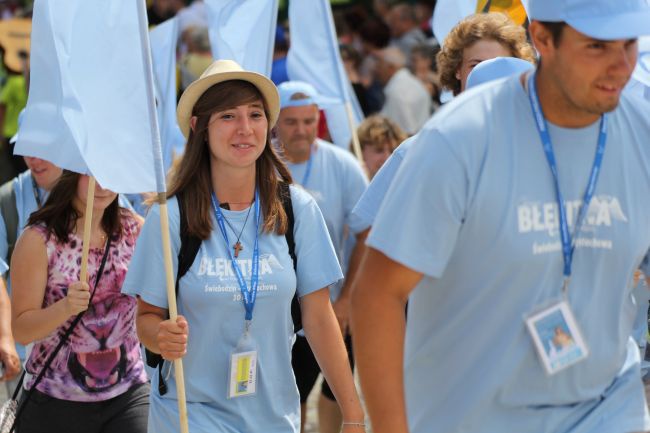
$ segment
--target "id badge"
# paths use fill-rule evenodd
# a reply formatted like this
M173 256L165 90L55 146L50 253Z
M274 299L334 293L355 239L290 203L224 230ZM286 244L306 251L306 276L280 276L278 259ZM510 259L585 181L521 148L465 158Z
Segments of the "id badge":
M252 395L256 393L258 353L249 335L245 335L240 341L230 357L230 370L229 381L228 398L234 398Z
M540 360L547 374L552 375L577 363L587 358L589 354L588 348L574 316L568 303L563 299L529 315L525 320L527 328L533 341Z

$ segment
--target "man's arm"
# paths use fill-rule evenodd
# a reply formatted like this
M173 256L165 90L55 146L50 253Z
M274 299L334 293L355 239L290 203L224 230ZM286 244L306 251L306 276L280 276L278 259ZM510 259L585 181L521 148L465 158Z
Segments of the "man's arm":
M354 333L353 345L364 396L375 433L408 433L403 378L403 364L405 321L405 306L410 293L422 278L421 274L392 260L373 248L368 248L361 265L352 295L352 325Z

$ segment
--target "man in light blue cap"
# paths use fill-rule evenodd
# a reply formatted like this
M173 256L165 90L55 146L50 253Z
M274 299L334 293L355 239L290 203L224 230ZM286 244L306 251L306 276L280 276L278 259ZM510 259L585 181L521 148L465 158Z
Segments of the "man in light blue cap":
M362 265L352 299L355 354L374 433L490 433L511 431L521 433L630 433L650 430L650 420L640 377L638 347L630 337L636 311L633 291L635 269L650 272L650 127L650 103L621 94L637 62L637 37L650 32L650 5L647 0L530 0L525 4L531 21L529 32L542 60L535 73L505 79L461 95L435 115L416 137L384 199L367 241L370 247ZM408 326L402 310L409 299Z
M295 183L302 185L315 199L323 215L333 244L346 277L342 282L330 287L330 298L348 349L351 365L352 361L349 325L350 283L360 260L359 252L366 233L351 221L352 209L367 186L367 179L361 166L351 153L316 137L319 120L319 108L333 102L319 95L312 85L299 81L287 81L278 86L281 109L276 129L278 140L277 144L281 149ZM304 430L307 398L319 375L320 369L305 337L298 335L292 354L292 363L301 399L302 425ZM321 433L338 432L341 428L342 419L338 406L328 385L325 381L319 401L319 421Z

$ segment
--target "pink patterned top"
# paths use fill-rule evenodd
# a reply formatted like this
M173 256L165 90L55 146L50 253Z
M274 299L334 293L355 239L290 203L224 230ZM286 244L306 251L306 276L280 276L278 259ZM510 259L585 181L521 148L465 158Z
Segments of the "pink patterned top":
M138 223L130 211L122 210L123 236L113 235L104 271L91 304L64 347L63 346L36 389L56 399L84 402L102 401L118 396L133 386L147 381L135 325L136 299L120 292L140 229ZM48 264L48 279L43 304L44 308L65 297L68 285L79 279L82 245L81 239L74 234L70 235L67 243L57 243L55 236L48 236L44 226L31 226L43 236L47 250ZM31 374L26 381L27 389L31 388L46 361L75 317L73 316L48 337L34 343L26 365L27 371ZM89 254L88 272L92 293L94 283L104 252L103 248L91 248Z

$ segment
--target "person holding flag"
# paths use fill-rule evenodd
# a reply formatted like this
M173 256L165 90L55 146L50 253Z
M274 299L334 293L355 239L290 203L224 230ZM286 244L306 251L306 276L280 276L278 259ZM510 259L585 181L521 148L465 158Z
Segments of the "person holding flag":
M16 427L21 433L58 431L111 433L115 432L144 433L147 428L149 387L135 327L136 298L120 293L142 222L140 217L119 205L117 194L96 185L91 226L89 260L89 281L79 281L83 232L89 177L65 170L51 191L42 207L29 217L28 225L16 244L11 265L13 330L16 341L22 345L33 344L26 363L24 385ZM60 350L55 350L70 327L72 331ZM80 322L74 321L75 315L85 312Z
M459 96L428 122L415 140L387 193L368 238L368 249L353 296L354 343L361 381L375 433L495 432L499 431L573 433L626 433L650 430L650 420L640 377L638 347L630 337L636 311L633 292L634 270L650 271L650 147L646 144L650 132L649 103L621 94L637 62L637 37L650 32L650 4L645 0L614 2L607 0L528 0L529 32L541 59L536 71L478 87ZM555 355L547 340L558 327L567 332L575 344ZM409 307L407 327L403 316L407 298Z
M185 152L172 174L168 194L171 243L175 273L179 267L179 253L191 238L198 240L198 250L186 273L177 279L178 320L169 321L160 237L159 206L152 206L146 220L122 291L139 296L138 331L142 344L168 361L183 358L189 428L192 433L237 432L297 433L300 428L299 394L291 368L291 350L295 337L290 306L295 294L299 295L303 328L344 413L344 433L364 432L364 415L354 385L341 334L329 300L327 287L343 277L318 205L305 191L290 185L292 177L270 143L270 131L279 116L279 98L275 85L262 74L247 71L231 60L217 60L183 92L177 108L179 125L188 139ZM153 378L153 388L160 390L151 394L149 432L164 433L178 431L177 382L164 363L161 376ZM288 230L294 241L295 271L287 236ZM164 379L168 392L159 386ZM289 211L284 207L290 197Z

